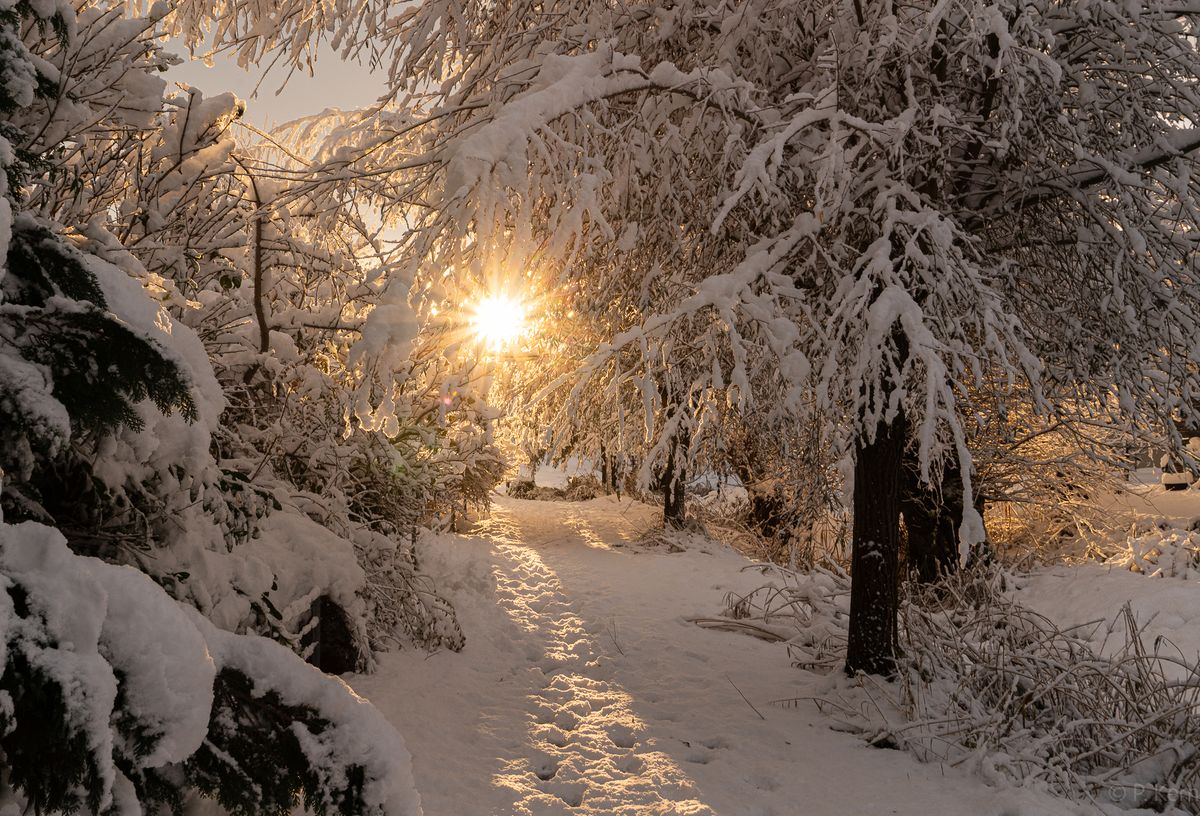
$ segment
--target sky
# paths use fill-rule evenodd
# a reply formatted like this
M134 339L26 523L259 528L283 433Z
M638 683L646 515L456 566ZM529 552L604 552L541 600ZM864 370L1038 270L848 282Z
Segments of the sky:
M287 75L287 68L280 65L263 79L263 69L242 70L231 57L214 56L214 66L206 67L201 59L191 60L181 41L173 40L166 44L165 49L184 58L184 63L171 69L166 75L168 82L181 82L198 88L210 97L230 90L247 103L246 120L257 127L265 128L332 107L351 109L365 106L373 102L383 92L384 80L356 63L342 61L336 53L324 45L318 52L313 77L296 71L280 91L280 86Z

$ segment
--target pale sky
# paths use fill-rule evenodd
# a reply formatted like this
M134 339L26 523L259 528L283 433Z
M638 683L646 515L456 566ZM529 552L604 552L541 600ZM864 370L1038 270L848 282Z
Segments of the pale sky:
M335 52L324 46L319 52L314 66L314 77L298 72L293 74L282 91L276 94L287 73L287 68L280 64L263 80L255 96L254 90L263 74L263 69L245 71L238 67L232 58L215 57L213 68L206 67L201 59L189 60L186 48L177 39L166 43L165 49L184 58L184 64L172 68L165 76L168 82L182 82L197 88L210 97L230 90L247 103L246 120L258 127L265 128L331 107L351 109L370 105L383 91L384 81L356 63L342 61Z

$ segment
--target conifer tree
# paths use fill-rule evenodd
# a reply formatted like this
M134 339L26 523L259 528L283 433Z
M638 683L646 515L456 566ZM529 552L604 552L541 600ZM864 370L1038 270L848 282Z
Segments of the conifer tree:
M22 2L0 12L0 250L0 600L0 765L18 806L33 814L167 812L181 816L197 796L213 797L234 814L285 814L304 803L313 813L415 816L420 810L402 740L368 704L282 646L261 638L222 631L138 570L86 555L123 561L106 548L105 521L120 513L127 494L112 490L103 470L121 469L111 456L119 438L136 438L149 422L174 414L188 424L210 409L193 376L207 373L144 328L163 318L139 281L87 249L86 224L59 225L31 209L24 199L30 185L51 173L60 145L22 127L32 106L77 102L62 90L67 77L29 48L61 48L78 27L55 6ZM193 478L182 456L168 471L180 484ZM136 37L118 44L138 51ZM124 21L128 28L145 31L141 22Z

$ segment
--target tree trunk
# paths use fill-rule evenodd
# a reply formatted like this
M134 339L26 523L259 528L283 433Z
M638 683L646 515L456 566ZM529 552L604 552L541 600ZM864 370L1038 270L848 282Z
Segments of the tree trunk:
M962 475L957 459L946 462L940 487L936 488L920 481L919 466L914 457L906 456L900 502L907 530L907 569L919 583L930 584L957 572L959 565L958 531L963 519Z
M677 464L676 453L674 449L668 455L666 463L660 477L659 486L663 493L663 525L667 528L683 528L685 520L685 471L683 467Z
M690 432L685 428L676 427L673 431L665 463L658 472L657 487L663 493L663 527L678 529L684 527L686 510L685 505L686 457L690 439ZM690 409L685 406L675 406L666 412L668 417L685 410L690 413ZM670 404L669 393L660 387L664 405Z
M605 447L602 443L601 448L601 483L606 493L610 494L614 493L620 496L621 489L620 478L623 465L622 455L618 453L608 453Z
M854 475L851 606L845 670L850 674L861 672L886 676L894 673L897 650L898 572L900 493L907 423L902 413L890 425L880 422L873 441L857 443Z

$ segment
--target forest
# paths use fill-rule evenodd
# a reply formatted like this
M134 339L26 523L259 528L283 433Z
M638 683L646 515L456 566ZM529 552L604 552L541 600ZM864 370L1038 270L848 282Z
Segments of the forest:
M796 813L1198 814L1200 809L1200 374L1200 4L1170 0L669 0L665 2L388 0L0 0L0 800L0 816L604 814L774 816ZM173 70L198 59L301 80L336 62L382 88L376 102L254 125L254 99L180 82Z

